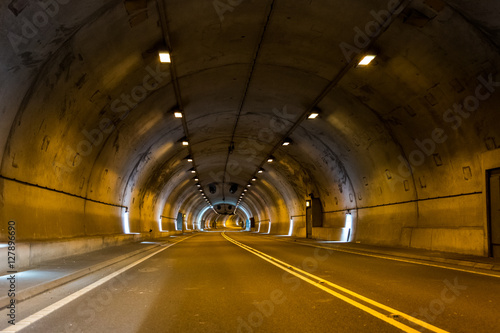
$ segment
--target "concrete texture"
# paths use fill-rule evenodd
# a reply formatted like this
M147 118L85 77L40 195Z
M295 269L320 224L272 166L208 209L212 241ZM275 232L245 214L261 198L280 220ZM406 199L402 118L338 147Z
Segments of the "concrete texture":
M221 12L212 1L187 0L183 1L106 1L65 2L53 0L46 3L15 1L0 3L0 20L3 33L0 44L0 242L7 242L7 221L16 221L17 242L45 242L40 251L54 257L67 254L54 239L89 238L81 244L74 243L76 251L96 249L93 239L131 232L154 238L176 230L175 220L180 212L185 230L202 229L214 222L238 227L241 220L269 221L261 225L261 233L287 235L294 216L305 215L305 202L312 197L321 199L324 227L321 238L339 238L330 228L343 228L346 212L353 216L352 240L371 244L412 247L486 256L490 254L486 176L488 170L500 167L499 89L500 69L498 22L500 6L492 0L472 5L463 0L409 1L235 1ZM234 218L219 217L209 206L221 203L237 206ZM370 66L356 67L361 53L373 51L378 55ZM172 64L159 64L157 50L170 48ZM293 236L302 235L305 225L293 226ZM305 119L313 109L321 114L314 120ZM185 117L176 120L172 112L181 111ZM186 136L190 146L179 143ZM289 138L292 145L281 146Z
M347 241L348 233L351 231L347 228L313 228L312 231L312 238L315 239L321 240L342 241Z

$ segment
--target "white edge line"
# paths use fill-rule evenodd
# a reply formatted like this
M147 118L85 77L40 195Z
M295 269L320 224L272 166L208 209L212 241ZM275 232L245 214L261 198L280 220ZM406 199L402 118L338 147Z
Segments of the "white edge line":
M4 329L0 332L5 333L9 333L18 332L25 328L69 303L112 279L117 276L139 264L147 260L153 256L181 242L194 236L192 235L177 242L164 247L149 255L125 267L109 275L66 297L31 315L16 323L15 326L11 326Z

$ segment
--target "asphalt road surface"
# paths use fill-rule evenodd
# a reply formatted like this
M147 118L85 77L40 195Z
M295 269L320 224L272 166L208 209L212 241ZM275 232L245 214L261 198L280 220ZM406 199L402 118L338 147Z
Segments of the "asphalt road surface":
M500 278L463 271L459 268L452 269L328 250L241 232L209 232L196 234L172 246L155 250L139 262L135 259L85 278L19 304L18 325L27 324L21 332L274 332L500 332ZM6 318L5 309L0 314Z

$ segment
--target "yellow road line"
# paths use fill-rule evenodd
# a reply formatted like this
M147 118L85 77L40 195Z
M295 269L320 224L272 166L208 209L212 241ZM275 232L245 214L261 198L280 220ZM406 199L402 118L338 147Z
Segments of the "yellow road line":
M464 269L445 266L437 264L433 264L429 263L406 259L403 259L378 255L362 253L354 251L345 250L325 247L324 246L310 245L302 243L302 244L323 249L327 249L340 252L344 252L352 254L355 254L383 259L397 261L407 263L422 265L439 268L457 271L480 275L498 278L500 278L500 275L498 275L487 273L479 272L471 270Z
M451 267L435 264L412 260L385 256L350 250L341 249L305 243L306 242L290 242L286 240L278 240L281 241L288 242L294 244L298 244L311 247L318 248L340 252L377 258L382 259L402 262L407 263L427 266L445 269L463 272L479 275L487 276L491 277L500 278L500 275L497 275L489 273L479 272L471 270L464 269ZM269 239L276 240L271 237L267 236L261 236ZM420 260L425 260L424 258Z
M325 280L319 277L302 270L271 256L250 247L231 238L222 232L222 236L231 242L238 246L263 259L285 271L332 295L380 319L406 332L420 332L381 313L354 300L338 293L324 286L326 284L343 292L359 299L367 303L384 310L392 314L398 315L420 326L437 333L448 333L448 332L397 310L391 308L354 292ZM318 282L311 280L310 278L317 280ZM293 267L293 270L292 270L287 267Z

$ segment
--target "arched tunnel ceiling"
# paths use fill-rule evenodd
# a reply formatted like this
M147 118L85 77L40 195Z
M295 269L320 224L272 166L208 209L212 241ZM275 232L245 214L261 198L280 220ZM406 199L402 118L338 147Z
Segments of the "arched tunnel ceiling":
M312 193L323 198L328 209L349 207L364 199L371 205L428 196L425 189L417 190L415 177L401 171L401 157L411 161L417 140L433 137L433 130L446 126L455 128L440 136L454 137L440 146L438 158L458 165L469 164L475 173L479 162L470 156L495 148L499 139L497 97L490 98L497 86L500 6L496 1L435 0L395 1L362 0L340 1L230 1L168 0L84 1L57 1L33 2L14 0L0 4L2 30L0 55L2 79L0 83L1 113L0 136L1 176L101 202L152 209L172 215L194 201L199 210L207 204L196 186L198 182L211 203L227 202L234 205L254 175L260 178L254 183L261 206L268 200L300 200ZM477 182L453 188L439 185L458 181L453 165L436 172L428 161L417 171L436 182L435 191L444 196L476 189ZM480 89L485 98L481 102L481 113L448 113L449 107L476 92L479 82L494 82ZM364 51L378 54L373 63L366 67L354 66ZM158 49L170 50L172 64L160 64L157 58ZM386 182L391 176L410 180L410 186ZM317 120L304 119L312 109L321 112ZM183 119L175 119L172 112L183 111ZM184 136L190 141L187 148L179 142ZM288 136L293 145L280 146ZM239 185L234 194L228 190L232 184ZM277 159L272 163L265 163L271 154ZM216 193L210 193L209 185L216 185ZM264 167L265 178L256 173ZM290 216L300 208L289 208Z

